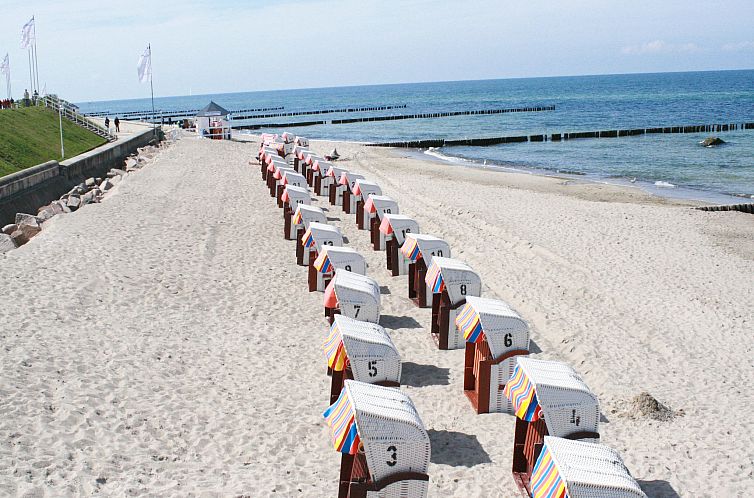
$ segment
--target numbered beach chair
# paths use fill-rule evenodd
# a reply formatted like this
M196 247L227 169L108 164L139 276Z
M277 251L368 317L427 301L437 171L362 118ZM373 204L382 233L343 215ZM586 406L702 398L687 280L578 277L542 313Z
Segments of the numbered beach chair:
M647 498L645 494L627 469L619 453L606 445L575 441L545 435L541 452L533 469L530 489L526 495L533 498L556 497L583 498L601 497L599 498Z
M361 179L358 179L352 191L352 195L355 199L356 224L359 229L369 229L369 225L365 225L364 208L366 200L371 195L382 195L382 190L376 183Z
M356 183L359 180L363 180L365 176L356 173L346 171L341 176L339 183L343 188L342 197L342 208L345 213L348 214L354 213L356 209L356 197L352 193Z
M294 149L294 163L293 161L294 168L297 172L305 176L307 175L304 169L304 166L306 155L312 152L308 150L308 148L301 146L296 146Z
M301 242L303 249L301 260L297 260L297 263L302 266L312 266L318 255L325 246L336 246L341 247L343 244L343 237L340 231L337 227L324 223L312 222L309 226L303 236Z
M341 269L362 275L366 275L366 270L367 266L365 258L353 248L347 247L325 246L319 254L313 264L309 268L309 291L324 291L337 269Z
M260 142L262 146L270 145L272 143L278 138L278 135L276 134L263 133L260 137Z
M272 156L268 155L266 158L266 172L264 178L267 184L267 188L272 188L271 186L274 182L273 176L276 169L281 167L285 168L289 167L288 163L282 157L276 156Z
M273 159L283 160L278 154L276 149L272 147L264 147L260 152L259 158L260 164L260 168L262 179L266 181L267 178L268 168Z
M529 354L530 333L527 323L504 302L497 300L468 296L455 321L455 325L466 341L464 372L464 391L477 413L512 412L512 405L503 392L504 387L512 375L516 357Z
M393 276L407 275L409 266L405 258L401 255L400 250L406 239L406 235L412 233L419 233L419 226L417 222L408 216L397 214L385 214L383 217L379 227L380 237L373 240L373 248L379 251L379 245L384 239L384 245L386 252L386 266Z
M326 190L326 194L331 205L342 206L342 194L344 187L340 186L339 181L343 174L347 172L347 169L331 165L328 169L323 180L323 189Z
M323 157L320 156L311 152L305 156L306 173L307 181L311 187L315 187L315 177L319 176L319 165L326 162ZM316 166L316 173L315 170L315 164Z
M408 295L419 308L427 308L432 306L432 289L425 283L427 269L433 256L451 257L450 245L442 239L429 235L406 233L406 240L401 248L401 252L408 264Z
M295 134L294 136L293 134L288 132L283 132L280 138L282 139L284 143L290 143L294 142L295 138Z
M281 197L283 204L284 236L286 240L293 240L295 237L295 229L293 229L293 219L295 211L299 205L310 205L311 201L308 189L291 185L286 185Z
M365 229L369 230L372 244L379 248L375 250L384 250L384 235L380 233L379 227L385 214L399 214L399 208L397 202L388 196L370 194L367 199L364 205L364 223Z
M306 189L308 195L308 187L305 178L301 175L292 170L285 169L287 170L282 170L282 177L277 187L277 195L278 207L282 208L284 204L282 197L285 189L288 186L294 186Z
M328 368L328 374L332 376L329 404L335 403L343 388L344 380L351 380L388 387L400 387L401 367L400 355L387 332L380 325L357 320L336 314L328 336L323 346Z
M294 143L298 146L305 147L303 148L308 148L309 144L309 139L301 136L296 136L295 139Z
M589 442L599 442L599 422L600 412L597 398L573 369L564 363L533 359L518 355L512 377L508 380L503 391L506 398L511 402L513 411L516 416L513 457L513 475L520 488L531 492L530 483L533 469L541 452L545 435Z
M272 175L268 175L268 179L270 179L270 193L271 197L277 197L278 187L282 185L283 175L287 172L295 173L295 171L289 166L287 164L284 166L279 163L274 163Z
M315 159L312 162L310 170L312 174L313 190L316 195L323 196L328 196L327 187L327 183L325 180L327 171L332 167L332 164L324 160Z
M346 379L341 395L323 414L330 429L334 448L342 454L338 498L426 498L429 477L427 473L431 454L429 437L411 399L399 390Z
M299 259L299 252L303 253L303 247L301 241L306 230L312 222L322 223L326 223L326 216L320 207L303 204L299 204L295 209L294 213L291 219L291 225L286 237L289 240L296 240L296 254Z
M333 278L325 290L324 299L325 316L330 324L334 323L332 318L338 313L356 319L372 323L379 323L380 311L380 288L376 281L369 277L345 270L337 269Z
M465 263L455 259L434 256L428 269L425 281L432 291L432 311L431 334L438 346L442 350L463 348L465 342L462 335L455 326L455 321L460 309L469 295L479 297L481 293L481 280L479 275Z

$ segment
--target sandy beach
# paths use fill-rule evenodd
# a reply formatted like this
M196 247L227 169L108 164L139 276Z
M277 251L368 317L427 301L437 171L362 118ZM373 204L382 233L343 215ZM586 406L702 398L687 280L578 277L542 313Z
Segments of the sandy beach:
M329 383L321 345L327 333L320 293L307 293L305 269L296 265L294 242L282 239L282 215L249 160L256 155L258 142L221 142L188 137L163 150L141 171L127 175L100 203L52 219L31 242L0 257L0 340L0 496L335 496L339 463L321 414L328 404ZM620 451L628 468L650 497L748 497L754 477L754 394L747 388L754 383L754 218L748 214L703 212L631 189L516 173L486 171L409 157L403 151L315 141L310 148L323 154L337 145L341 165L374 181L429 233L449 241L454 255L482 274L483 296L505 300L531 324L534 356L572 364L600 399L602 442ZM368 273L382 285L382 323L399 349L403 363L403 389L415 403L432 439L429 496L516 496L517 490L510 474L514 417L506 414L476 415L462 391L463 350L438 351L429 334L430 309L417 309L406 295L406 277L391 277L385 269L385 253L371 250L368 232L356 230L355 219L321 198L316 202L369 263ZM658 421L637 412L630 400L646 391L676 413L670 420Z

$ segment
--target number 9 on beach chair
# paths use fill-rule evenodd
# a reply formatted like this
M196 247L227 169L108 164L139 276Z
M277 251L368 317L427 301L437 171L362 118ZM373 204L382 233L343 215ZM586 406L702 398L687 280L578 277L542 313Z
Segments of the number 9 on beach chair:
M348 172L345 168L342 168L331 165L328 169L323 180L323 196L326 192L330 204L340 206L342 203L342 195L344 187L340 186L339 181L343 174Z
M481 280L478 274L466 264L458 260L437 256L433 256L428 268L425 280L432 292L432 312L431 335L441 350L464 348L464 338L455 325L455 320L460 308L466 301L466 296L474 296L479 297L481 293Z
M427 473L431 451L429 437L411 399L398 390L346 379L344 388L335 403L324 412L326 423L330 427L333 444L336 450L342 453L338 498L426 498L428 477Z
M336 314L328 336L323 346L328 366L328 372L332 378L329 404L335 403L342 390L345 380L351 380L388 387L400 387L401 365L400 356L388 333L380 325L357 320Z
M378 243L384 240L384 245L386 252L386 266L393 276L403 275L407 274L409 265L400 253L400 248L404 243L408 234L419 232L419 226L417 222L408 216L397 214L385 214L382 219L379 229L381 236L381 240L373 239L373 249L378 250Z
M338 183L343 186L342 199L342 210L347 214L355 213L356 208L356 197L352 193L357 181L364 179L363 175L357 174L352 172L344 171Z
M278 207L283 208L285 203L285 202L282 198L286 187L293 186L301 188L306 190L308 196L309 194L305 178L294 171L286 169L287 170L282 170L282 178L277 188L277 193Z
M366 275L366 261L362 255L352 248L348 247L325 246L319 254L313 264L309 268L309 291L324 291L331 279L336 269L341 269L362 275Z
M408 264L408 297L413 300L415 304L421 308L432 307L432 291L425 281L428 266L433 256L451 257L451 252L448 243L436 236L411 233L407 233L405 242L401 247L401 252Z
M318 255L325 246L336 246L341 247L343 244L343 237L340 231L337 227L325 223L311 222L302 239L303 251L301 261L297 263L303 266L312 266Z
M595 442L599 439L599 404L596 396L570 366L560 362L537 360L518 355L512 376L506 384L503 392L512 405L516 418L513 459L513 476L520 487L529 491L532 472L542 448L544 435Z
M356 181L351 193L355 199L356 222L359 229L368 229L369 225L365 225L364 208L364 204L370 195L382 195L382 190L376 183L361 179Z
M545 435L541 452L534 466L528 496L535 498L557 497L572 498L647 498L645 494L627 469L619 453L606 445L575 441Z
M324 299L325 315L331 325L333 321L333 317L337 314L342 314L348 317L372 323L379 323L380 311L380 288L376 281L369 277L345 270L337 269L333 278L325 290Z
M364 214L365 218L364 223L365 227L370 231L371 241L376 250L384 250L384 236L379 229L380 225L385 214L399 214L399 208L397 202L388 196L370 194L367 199L364 205Z
M455 325L466 341L464 373L464 392L478 413L503 412L512 413L512 405L503 392L504 386L512 376L516 356L529 354L529 328L525 321L503 301L469 296L460 311L455 321Z

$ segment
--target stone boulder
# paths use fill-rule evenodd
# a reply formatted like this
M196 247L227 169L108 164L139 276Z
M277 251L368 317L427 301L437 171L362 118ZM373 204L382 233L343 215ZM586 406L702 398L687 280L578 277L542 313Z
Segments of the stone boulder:
M85 185L87 189L92 188L95 186L95 182L96 183L94 178L89 178L85 180Z
M81 205L81 200L79 196L77 195L70 195L66 203L67 207L72 211L74 211L78 209Z
M16 248L17 246L15 242L11 236L5 233L0 233L0 255Z
M105 192L109 190L113 187L113 184L109 178L106 178L100 183L99 188L102 192Z
M15 223L18 225L28 224L29 225L39 227L39 222L36 216L24 213L17 213L15 219Z
M699 143L705 147L713 147L721 145L726 143L726 142L718 137L708 137L701 142Z
M33 226L30 224L23 224L18 226L18 229L10 236L18 247L28 242L42 230L39 226Z
M52 207L53 206L48 205L43 207L38 213L37 217L40 223L42 223L52 218L57 214Z
M5 225L2 229L2 233L9 235L13 233L18 227L18 225L14 223L15 224L11 224Z

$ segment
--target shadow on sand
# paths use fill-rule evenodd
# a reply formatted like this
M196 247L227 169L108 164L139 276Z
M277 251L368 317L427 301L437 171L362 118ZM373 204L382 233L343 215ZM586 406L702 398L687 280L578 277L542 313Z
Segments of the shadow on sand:
M470 435L455 431L437 430L429 429L428 433L431 443L431 463L447 465L455 467L472 467L477 465L491 462L488 453L483 449L476 436Z

